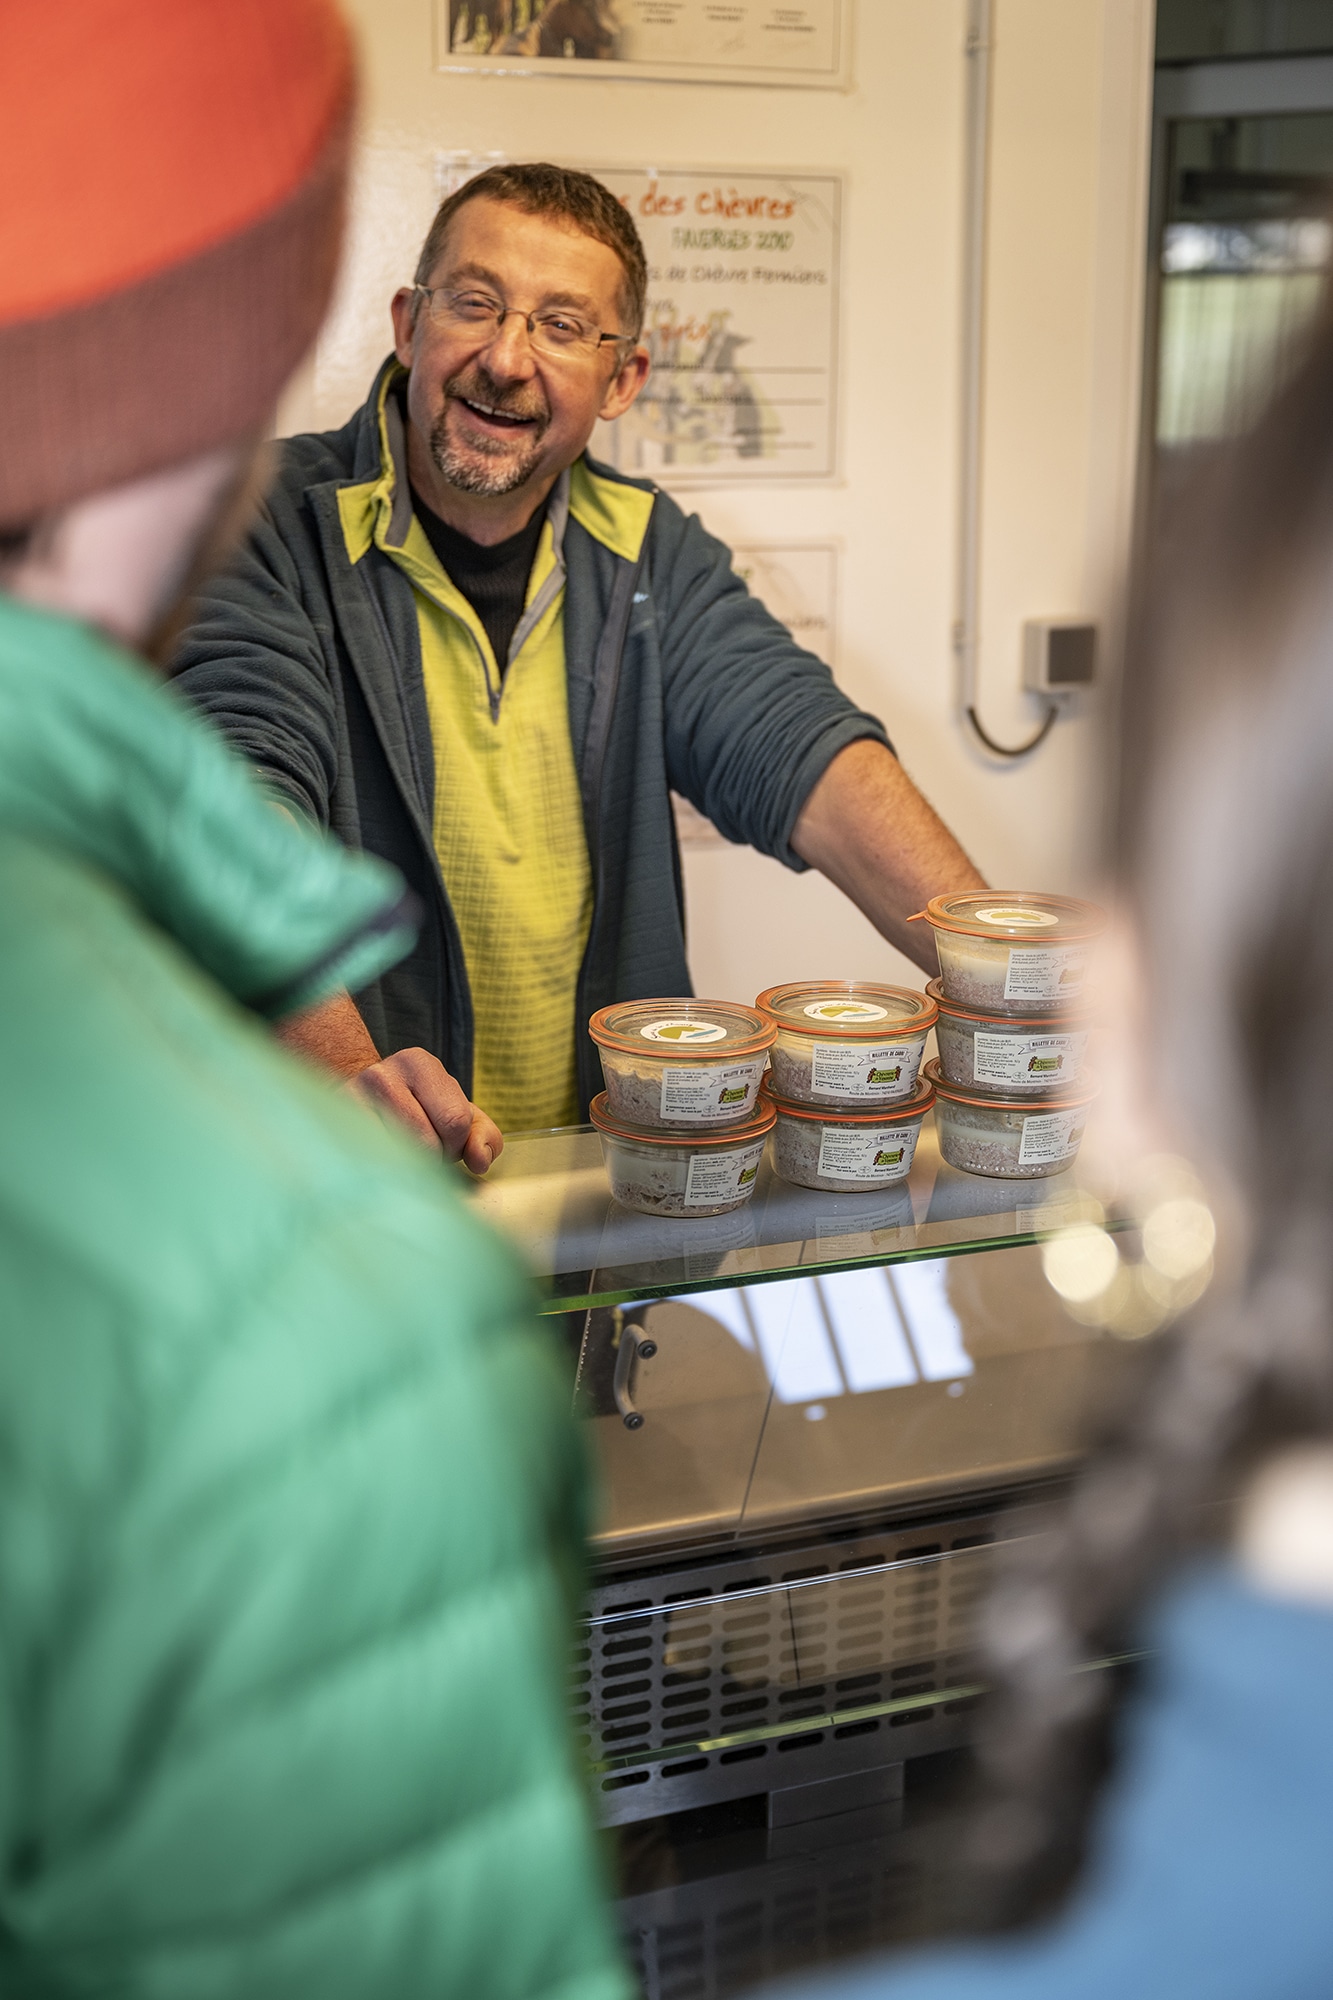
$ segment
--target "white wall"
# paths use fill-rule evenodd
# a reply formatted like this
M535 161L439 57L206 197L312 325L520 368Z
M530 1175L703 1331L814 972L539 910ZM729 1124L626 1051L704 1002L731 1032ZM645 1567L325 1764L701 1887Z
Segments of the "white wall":
M837 673L850 695L883 717L907 767L997 886L1069 888L1085 880L1094 829L1099 737L1090 715L1061 723L1034 759L1003 769L968 744L955 715L951 634L955 558L964 0L858 0L852 93L578 79L484 77L433 72L430 0L352 0L368 73L352 234L339 298L312 365L292 388L283 412L287 428L340 423L361 399L389 341L387 298L410 274L433 204L433 155L449 150L628 164L837 168L848 176L844 217L840 479L825 486L718 490L687 501L726 540L834 539L842 549ZM980 703L991 734L1018 742L1039 716L1019 685L1019 626L1028 615L1108 615L1128 533L1135 437L1152 50L1152 0L996 0ZM691 956L698 991L744 998L777 979L806 975L919 978L821 877L796 876L747 850L696 848L686 851Z

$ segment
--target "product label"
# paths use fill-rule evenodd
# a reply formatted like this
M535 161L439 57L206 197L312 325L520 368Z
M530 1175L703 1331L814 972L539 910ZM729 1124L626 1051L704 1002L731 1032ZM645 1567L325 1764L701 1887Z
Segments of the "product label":
M973 1038L973 1079L979 1084L1012 1089L1041 1089L1074 1078L1080 1071L1087 1039L1087 1031L1027 1036L978 1031Z
M868 1023L888 1019L888 1010L878 1004L847 998L829 997L804 1007L804 1014L813 1020L850 1024Z
M709 1152L696 1154L689 1162L684 1200L686 1206L704 1206L734 1201L752 1186L757 1176L764 1149L763 1140L744 1149L727 1153Z
M900 1125L877 1129L827 1126L823 1128L817 1169L819 1177L854 1182L877 1182L904 1178L910 1170L919 1132L919 1126Z
M660 1088L660 1115L664 1120L709 1122L721 1119L736 1119L753 1108L766 1059L762 1056L734 1065L714 1065L698 1068L672 1064L664 1068Z
M915 1086L924 1046L924 1037L912 1043L873 1046L865 1044L812 1044L811 1094L840 1098L881 1100L901 1098L910 1094Z
M1038 1189L1028 1184L1026 1195L1027 1205L1017 1202L1013 1210L1015 1235L1035 1234L1069 1226L1080 1219L1078 1199L1066 1194L1052 1196L1048 1190Z
M678 1046L689 1046L715 1043L725 1039L727 1029L720 1024L679 1018L659 1020L645 1025L639 1032L642 1038L654 1042L672 1043Z
M1010 951L1004 990L1005 1000L1029 1001L1036 1005L1047 1005L1076 998L1081 994L1086 973L1087 949L1081 945L1040 948L1019 947Z
M1081 1141L1087 1117L1087 1107L1039 1115L1030 1115L1025 1119L1018 1157L1020 1165L1049 1164L1063 1161L1073 1156Z
M1059 919L1055 914L1025 907L998 906L976 911L976 921L990 925L1007 928L1043 929L1057 926Z

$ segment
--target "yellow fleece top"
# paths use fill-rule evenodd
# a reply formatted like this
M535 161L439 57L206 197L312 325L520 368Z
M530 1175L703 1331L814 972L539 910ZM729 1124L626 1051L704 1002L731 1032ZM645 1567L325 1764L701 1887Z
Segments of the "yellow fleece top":
M341 491L339 505L349 556L355 563L373 543L394 561L413 583L435 766L433 841L466 958L474 1021L473 1099L507 1132L574 1123L578 1117L575 1041L577 984L592 913L592 876L568 719L563 623L564 573L551 516L564 517L554 502L544 526L503 680L480 618L446 574L411 508L399 411L386 380L380 410L383 470L379 480ZM603 521L608 498L580 464L565 489L569 508L598 539L623 541L627 523ZM617 488L643 517L642 536L651 496Z

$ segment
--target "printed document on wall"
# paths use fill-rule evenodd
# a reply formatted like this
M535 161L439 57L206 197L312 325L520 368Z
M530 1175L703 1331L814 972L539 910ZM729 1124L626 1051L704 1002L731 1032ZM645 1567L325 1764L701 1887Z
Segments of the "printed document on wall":
M532 75L566 73L650 77L659 79L840 87L849 82L849 0L436 0L436 64L445 69L476 69Z
M646 388L626 416L594 433L592 452L626 473L655 477L668 487L831 477L835 469L840 182L836 175L594 169L632 213L643 238L650 272L645 335L654 367Z

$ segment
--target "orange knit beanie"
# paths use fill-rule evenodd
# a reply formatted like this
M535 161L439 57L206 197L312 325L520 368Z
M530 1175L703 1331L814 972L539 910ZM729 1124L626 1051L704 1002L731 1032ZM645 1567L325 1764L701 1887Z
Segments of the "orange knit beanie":
M341 228L354 84L349 34L330 0L0 0L5 109L0 124L0 529L20 527L44 511L263 429L280 389L314 336L332 286Z

